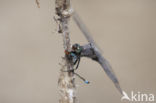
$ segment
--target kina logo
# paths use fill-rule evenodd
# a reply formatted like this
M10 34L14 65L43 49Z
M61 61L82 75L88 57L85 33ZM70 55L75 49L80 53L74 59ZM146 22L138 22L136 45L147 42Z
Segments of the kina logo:
M140 102L138 103L143 102L145 103L146 102L150 103L148 102L152 102L156 100L153 98L155 98L154 94L150 93L149 94L145 93L137 92L131 91L131 95L127 96L129 95L127 93L123 91L123 96L121 97L121 101L125 100L129 101Z

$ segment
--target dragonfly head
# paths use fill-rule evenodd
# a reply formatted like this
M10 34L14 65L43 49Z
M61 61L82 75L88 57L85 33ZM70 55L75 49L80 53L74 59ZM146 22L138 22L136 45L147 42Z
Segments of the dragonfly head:
M75 43L77 44L72 45L72 50L79 54L80 52L81 54L82 48L79 44Z

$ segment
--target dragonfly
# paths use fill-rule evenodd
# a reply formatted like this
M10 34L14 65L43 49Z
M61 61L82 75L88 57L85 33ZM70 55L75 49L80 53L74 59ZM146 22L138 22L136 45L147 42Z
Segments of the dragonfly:
M81 31L84 35L88 42L89 43L85 45L81 45L77 43L73 45L72 44L72 48L71 52L65 51L65 55L66 54L70 57L72 57L73 64L77 66L73 69L76 70L78 68L80 61L81 57L85 57L90 58L94 61L98 62L101 66L107 75L112 81L119 92L123 95L123 92L121 88L118 80L115 74L112 69L111 65L109 63L102 55L101 49L97 45L93 39L90 32L89 31L85 25L82 21L78 14L77 14L75 10L72 16L73 18L73 19ZM78 76L82 79L88 84L89 82L82 77L80 75L76 74Z

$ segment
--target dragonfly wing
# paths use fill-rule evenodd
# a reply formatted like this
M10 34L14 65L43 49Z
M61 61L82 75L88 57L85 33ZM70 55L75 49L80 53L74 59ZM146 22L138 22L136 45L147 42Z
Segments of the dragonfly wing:
M99 47L95 42L92 37L91 34L86 26L79 16L76 12L77 11L74 12L72 18L73 16L73 19L81 31L84 35L88 42L93 44L95 47L96 45L96 47L101 54L102 52L102 51Z
M79 16L76 12L76 10L73 14L73 19L81 31L84 35L88 42L91 43L91 44L94 49L97 56L99 60L99 62L102 67L110 79L112 80L116 87L119 91L122 95L123 94L122 92L122 88L121 90L118 80L113 71L109 63L102 55L101 49L97 46L91 35L91 34L83 22Z
M115 86L122 95L123 93L118 80L115 74L112 69L112 68L107 60L97 51L95 52L98 58L98 61L106 73L108 77L112 80Z

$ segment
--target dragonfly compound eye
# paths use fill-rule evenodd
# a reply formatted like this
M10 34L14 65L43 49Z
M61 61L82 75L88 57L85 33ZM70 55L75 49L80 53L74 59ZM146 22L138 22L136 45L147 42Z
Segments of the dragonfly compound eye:
M76 43L77 44L72 45L72 49L75 50L79 48L80 46L80 45Z
M76 53L80 53L82 50L82 49L80 45L76 43L76 44L73 45L72 48Z

